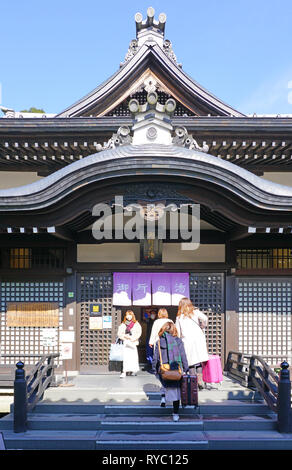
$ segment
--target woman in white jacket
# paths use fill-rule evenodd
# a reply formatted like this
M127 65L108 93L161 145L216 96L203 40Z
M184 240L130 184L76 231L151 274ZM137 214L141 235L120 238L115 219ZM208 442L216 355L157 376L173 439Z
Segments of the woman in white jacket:
M120 326L119 326L117 335L119 339L123 340L124 349L123 354L123 371L120 377L122 378L126 377L126 373L129 372L133 374L131 375L136 375L139 370L139 361L137 347L139 343L139 339L142 333L142 329L140 324L136 319L133 311L128 310L125 315L124 319Z
M152 327L151 334L149 340L149 346L152 347L155 345L159 337L158 334L163 325L167 322L171 322L173 321L168 318L168 312L165 308L161 308L158 312L158 317L154 322Z
M183 341L191 375L197 372L198 378L198 384L200 389L203 389L202 372L202 363L208 361L208 353L205 335L203 329L206 328L208 321L208 317L197 308L194 307L189 298L182 298L179 304L177 316L175 324L178 332L178 335Z

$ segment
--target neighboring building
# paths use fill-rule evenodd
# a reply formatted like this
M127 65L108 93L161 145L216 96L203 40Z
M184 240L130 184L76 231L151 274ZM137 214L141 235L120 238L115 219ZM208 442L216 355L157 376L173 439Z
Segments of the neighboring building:
M163 301L173 319L177 310L177 297L166 289L173 279L210 318L206 334L210 353L220 354L223 361L230 350L262 355L273 365L291 355L292 231L292 145L291 140L292 118L288 116L247 116L218 99L187 75L178 63L171 44L164 36L166 16L162 13L156 21L151 7L144 22L141 14L136 14L136 36L117 72L101 85L62 112L52 117L5 117L0 120L0 227L1 249L0 281L1 302L0 341L2 354L42 354L59 351L61 342L66 340L73 343L72 359L68 361L68 370L82 372L107 370L109 348L125 310L132 307L144 328L140 348L140 360L145 363L146 309L159 307L159 301L154 295L154 275L150 292L148 273L160 273L159 280L168 294ZM92 209L99 203L106 203L118 214L114 196L123 196L123 205L163 205L201 204L200 247L192 251L181 250L182 239L172 239L168 225L164 239L130 240L124 237L96 241L91 228L98 218ZM121 287L137 281L146 286L143 295L133 300L118 296L116 279L125 280ZM14 358L0 357L1 364L14 365ZM151 212L143 214L150 221ZM133 278L127 273L140 273ZM24 362L36 362L32 357Z

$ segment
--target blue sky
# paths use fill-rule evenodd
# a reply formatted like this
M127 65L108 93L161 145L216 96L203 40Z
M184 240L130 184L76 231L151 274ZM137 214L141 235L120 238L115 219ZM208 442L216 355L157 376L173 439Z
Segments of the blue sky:
M117 70L126 53L130 40L135 37L134 15L139 10L145 19L147 7L154 6L157 18L162 11L167 14L166 37L172 41L174 51L186 72L202 85L227 103L245 113L292 113L292 41L291 30L292 4L291 0L206 0L133 1L129 0L52 0L44 2L33 0L15 0L11 2L6 1L1 4L0 75L2 105L18 110L34 106L44 108L47 113L58 113L93 89Z

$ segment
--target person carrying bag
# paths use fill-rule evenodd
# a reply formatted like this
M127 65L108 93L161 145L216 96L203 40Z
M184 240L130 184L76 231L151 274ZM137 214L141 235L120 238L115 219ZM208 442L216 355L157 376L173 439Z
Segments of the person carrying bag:
M153 358L153 371L158 379L160 380L162 387L161 391L162 395L161 402L161 406L165 406L166 402L173 402L173 421L179 421L179 406L181 397L180 384L183 372L187 372L189 368L182 340L177 337L177 331L173 322L166 322L158 333L159 338L156 343Z
M160 338L157 342L158 345L160 362L159 373L161 377L164 381L177 381L181 380L183 373L180 365L181 361L181 356L178 356L176 360L171 363L172 364L166 363L164 364L162 360L160 341ZM170 344L171 347L174 344ZM168 348L167 351L168 353Z
M182 298L179 303L177 316L175 325L176 325L178 336L182 339L184 346L190 370L190 375L198 375L198 386L201 391L204 387L204 383L202 377L202 366L209 358L206 339L204 332L208 322L208 317L192 304L191 300L187 298Z
M120 376L121 378L125 378L127 373L134 375L136 375L139 370L139 360L137 348L142 333L142 329L140 323L136 319L133 311L129 310L125 313L124 319L118 329L118 338L123 341L123 370Z

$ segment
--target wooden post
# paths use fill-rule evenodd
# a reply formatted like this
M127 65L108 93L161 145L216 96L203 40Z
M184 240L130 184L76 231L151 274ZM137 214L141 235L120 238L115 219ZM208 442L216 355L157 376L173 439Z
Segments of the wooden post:
M256 372L255 371L255 359L253 355L250 359L249 369L248 378L248 383L247 381L248 388L256 388L256 386L253 380L255 377Z
M25 378L24 362L19 361L16 365L17 368L15 373L14 390L14 432L17 433L26 432L27 428L27 384Z
M281 363L281 369L279 381L278 386L278 399L277 403L278 413L278 418L277 425L279 433L289 433L291 425L291 384L290 379L289 364L285 361Z

